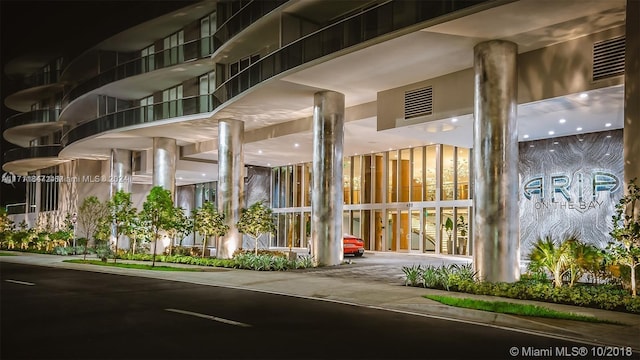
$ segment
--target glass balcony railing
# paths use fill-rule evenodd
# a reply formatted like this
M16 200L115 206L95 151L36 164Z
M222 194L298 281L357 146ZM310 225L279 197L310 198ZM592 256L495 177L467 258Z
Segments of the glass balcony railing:
M58 119L60 113L60 109L44 109L40 110L36 110L29 112L17 114L10 117L6 119L5 126L5 130L15 127L20 126L32 124L45 123L56 122Z
M106 115L76 126L62 136L62 143L66 146L81 139L108 131L130 126L138 125L150 122L183 116L204 113L208 112L221 104L210 95L203 95L164 102L146 106L131 108Z
M75 127L63 136L63 144L68 145L80 139L107 131L173 117L213 111L223 103L256 85L274 76L308 62L403 28L481 3L488 0L459 0L415 1L397 0L382 4L328 26L295 41L260 59L226 81L211 94L171 101L144 107L128 109L101 117ZM171 108L171 103L175 103L176 113L164 109ZM108 72L109 76L115 77L116 72ZM80 94L90 90L84 89ZM99 75L107 77L107 73Z
M385 3L326 27L297 40L260 59L229 79L214 91L214 97L223 103L256 85L276 75L318 58L331 54L391 32L487 1L488 0L451 0L429 1L410 1L400 0Z
M223 24L213 35L188 42L147 56L134 59L111 68L75 87L65 96L64 102L71 102L84 94L108 84L119 80L190 61L209 57L224 43L257 20L279 6L287 2L286 0L271 0L269 1L255 1L249 4Z
M46 72L41 70L29 76L22 78L17 81L16 85L18 89L22 90L34 87L45 86L43 85L53 84L57 83L61 75L61 71L48 71Z
M36 146L24 148L16 148L8 150L4 153L4 157L5 163L21 160L37 158L46 158L57 157L59 153L62 149L62 145L43 145L41 146Z

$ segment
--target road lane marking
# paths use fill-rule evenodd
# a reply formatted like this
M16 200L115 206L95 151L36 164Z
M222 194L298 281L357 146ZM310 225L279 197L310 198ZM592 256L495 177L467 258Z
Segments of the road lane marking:
M14 283L18 284L31 286L35 286L35 283L26 282L22 281L6 279L5 281L7 282Z
M174 309L165 309L166 311L189 315L215 321L224 323L237 326L246 327L251 327L251 325L244 323L226 319L217 317L210 315L193 312L184 310Z

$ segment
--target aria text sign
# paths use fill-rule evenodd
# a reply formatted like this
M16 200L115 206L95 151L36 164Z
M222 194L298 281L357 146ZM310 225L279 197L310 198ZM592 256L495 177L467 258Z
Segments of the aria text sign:
M620 181L618 177L609 171L595 170L588 174L582 173L576 173L571 176L564 174L557 174L546 176L539 175L531 178L524 182L523 189L523 194L526 199L530 201L535 201L535 209L572 209L582 212L601 206L607 200L612 197L608 196L604 199L600 195L603 193L610 194L616 192L620 187Z

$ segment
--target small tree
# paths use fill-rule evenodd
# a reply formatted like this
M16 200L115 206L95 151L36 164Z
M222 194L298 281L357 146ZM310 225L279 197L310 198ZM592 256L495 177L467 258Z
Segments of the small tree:
M87 241L83 241L84 249L84 256L86 260L88 244L88 240L93 239L98 231L100 225L109 214L108 204L99 200L96 196L90 196L84 199L78 210L77 224L84 230L85 237Z
M634 297L637 295L635 270L640 264L640 212L637 208L640 204L640 187L633 178L629 183L627 189L627 193L619 202L616 206L616 213L612 216L613 226L613 230L609 233L616 242L610 243L608 247L616 263L630 268L631 278L631 290Z
M214 206L213 202L207 201L199 208L193 213L193 228L199 233L203 234L202 252L201 256L204 257L205 250L207 241L209 236L217 236L215 237L224 236L229 230L229 226L224 221L224 215L218 212Z
M157 246L157 242L162 232L170 231L173 225L174 209L170 191L164 189L160 186L153 186L143 205L143 209L140 214L141 221L151 234L150 240L154 242L154 246L152 256L152 267L155 266L155 261Z
M253 204L247 209L243 209L238 223L236 224L238 231L251 237L255 242L255 252L257 255L258 247L258 238L262 235L266 233L272 234L275 233L276 229L272 211L269 207L265 206L261 201Z
M179 246L182 246L182 239L191 232L193 226L191 218L185 215L184 209L180 207L175 207L173 210L173 214L172 225L169 234L171 238L170 249L169 253L171 256L176 237L180 239L179 242Z
M132 219L131 219L127 234L131 240L130 247L132 254L135 254L136 252L138 242L141 243L147 239L149 231L145 227L143 223L140 218L139 214L136 213Z
M552 240L551 236L547 236L543 239L538 239L530 255L530 262L529 266L532 271L548 270L554 276L554 287L561 287L563 283L562 280L563 275L568 271L570 262L571 254L569 245L574 239L572 235L565 241L558 245Z
M115 244L114 259L114 263L116 262L118 249L118 242L121 235L128 234L130 231L131 223L136 214L136 209L133 207L130 193L119 190L113 196L108 205L111 220L114 227Z

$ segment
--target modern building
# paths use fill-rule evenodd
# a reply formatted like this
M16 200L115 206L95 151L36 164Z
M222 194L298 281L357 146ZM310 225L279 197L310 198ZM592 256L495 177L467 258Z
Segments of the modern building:
M106 200L115 190L129 191L138 207L155 184L173 191L176 203L191 212L205 201L215 201L232 225L241 208L265 200L276 213L278 232L264 242L269 247L306 247L309 240L320 264L334 265L342 259L342 232L363 237L369 250L445 254L471 256L484 278L509 281L518 277L518 263L537 237L577 232L585 241L606 244L613 207L629 179L640 175L640 48L640 2L636 0L431 0L335 0L200 1L117 34L72 59L44 58L7 65L13 76L24 76L24 88L4 99L5 105L22 113L5 120L4 139L23 147L6 153L4 181L28 181L25 206L12 208L32 226L47 223L54 227L89 194ZM240 235L234 230L219 244L218 255L227 256L243 243ZM190 235L187 245L202 241Z

